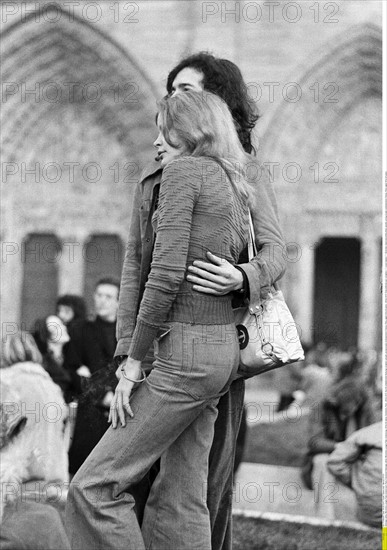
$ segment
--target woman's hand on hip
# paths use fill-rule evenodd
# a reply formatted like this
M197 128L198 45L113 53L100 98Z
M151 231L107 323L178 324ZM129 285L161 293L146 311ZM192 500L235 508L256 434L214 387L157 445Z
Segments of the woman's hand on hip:
M125 418L126 411L132 419L134 415L129 402L130 396L136 380L141 380L142 378L141 362L128 358L118 368L116 374L119 379L110 407L108 422L112 422L112 427L116 429L119 419L123 428L126 425Z
M187 276L187 280L193 283L193 290L204 293L220 296L225 295L231 292L242 288L243 284L243 277L242 273L226 260L219 257L207 251L207 257L211 262L206 262L198 260L194 261L192 266L188 267L189 273Z

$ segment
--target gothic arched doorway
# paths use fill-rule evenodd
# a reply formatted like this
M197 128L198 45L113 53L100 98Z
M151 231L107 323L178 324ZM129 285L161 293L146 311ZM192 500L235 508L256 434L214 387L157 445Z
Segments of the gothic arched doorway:
M39 19L32 13L4 30L2 40L2 74L5 85L2 108L2 159L6 172L2 182L2 206L7 212L4 221L2 238L19 248L28 233L54 233L65 246L69 242L74 249L82 250L87 235L105 233L116 234L125 239L128 231L133 191L145 163L149 161L149 152L154 136L154 116L157 92L145 72L130 54L107 34L75 14L71 16L57 4L42 6ZM21 292L30 284L24 274L17 254L9 257L3 271L3 315L8 320L19 321L19 313L30 316L21 303L27 296ZM77 268L63 263L74 261L66 248L58 268L59 290L66 292L80 292L83 278L83 262L79 260ZM29 307L37 306L28 298Z

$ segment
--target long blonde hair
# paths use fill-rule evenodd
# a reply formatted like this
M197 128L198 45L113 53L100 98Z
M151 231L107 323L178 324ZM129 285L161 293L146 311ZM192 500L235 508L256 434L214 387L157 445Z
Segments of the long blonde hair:
M204 91L189 91L164 98L159 102L159 120L165 140L173 147L179 148L181 143L184 145L183 155L211 157L221 165L229 177L234 188L247 199L249 195L249 187L244 176L244 168L248 160L245 152L240 142L232 116L226 103L219 97L212 93Z
M1 367L8 367L14 364L24 362L32 362L42 364L42 356L38 348L32 335L25 331L20 330L13 334L8 336L2 346L1 361Z

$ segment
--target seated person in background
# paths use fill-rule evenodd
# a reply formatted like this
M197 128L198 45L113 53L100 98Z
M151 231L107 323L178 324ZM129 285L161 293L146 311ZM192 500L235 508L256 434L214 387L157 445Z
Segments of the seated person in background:
M343 442L336 444L335 448L328 458L327 465L330 472L341 482L352 489L356 495L357 507L357 518L362 522L373 527L381 528L382 524L382 465L383 431L382 422L378 422L356 431Z
M16 471L25 473L21 477L23 482L33 479L49 482L67 483L69 479L68 470L68 410L60 389L53 381L41 365L42 357L31 335L20 330L20 333L8 337L2 350L1 367L1 401L8 416L16 418L20 414L26 418L26 425L23 431L23 441L29 453L22 465L15 464ZM1 467L5 464L5 455L2 451ZM33 457L37 458L30 465L28 461Z
M377 420L382 420L383 392L383 353L370 349L358 353L359 358L364 364L364 375L365 385L368 387L372 397L377 416Z
M302 372L302 379L300 387L301 390L304 394L303 404L312 407L322 402L326 397L329 391L330 386L332 382L333 376L326 359L326 355L320 345L315 347L311 348L305 352L305 359Z
M120 282L114 278L106 277L97 282L94 294L94 304L96 316L94 320L83 320L74 322L70 329L70 340L65 358L65 367L71 373L76 392L75 396L78 400L78 408L73 441L69 452L70 466L70 471L73 475L82 464L109 426L107 421L110 404L117 381L115 374L116 367L113 363L113 358L116 346L116 335L115 337L119 290ZM111 364L111 369L107 368Z
M370 396L363 383L361 369L362 365L358 362L355 354L350 359L339 367L337 379L333 382L328 394L319 407L312 410L310 416L310 438L308 444L308 451L302 471L302 478L307 487L315 491L316 514L329 519L335 519L335 510L332 504L335 499L330 498L326 488L328 483L334 483L332 476L329 472L326 464L330 453L335 449L337 444L343 441L355 431L371 424L375 421L375 417ZM340 505L344 505L344 501L339 498Z
M30 488L23 491L24 483L30 480L46 479L51 477L48 472L49 464L40 453L36 446L36 434L42 425L37 424L28 426L28 418L22 414L21 408L14 405L22 403L21 395L16 392L7 384L2 383L2 402L0 406L0 519L1 523L0 538L0 547L4 550L35 550L40 547L49 550L69 550L70 546L64 528L59 512L45 501L46 489L38 494L32 492ZM49 380L50 386L55 385ZM48 378L47 373L42 373Z
M43 319L38 320L35 322L33 335L36 343L43 358L43 366L53 380L61 389L65 398L66 402L70 402L72 395L72 383L70 374L64 365L64 359L63 348L70 340L68 332L66 327L63 323L60 318L54 315L51 315Z
M300 361L292 364L286 365L286 368L277 369L274 373L275 388L280 392L280 399L277 408L277 412L286 411L293 402L294 402L295 398L294 394L299 390L302 378L302 365Z

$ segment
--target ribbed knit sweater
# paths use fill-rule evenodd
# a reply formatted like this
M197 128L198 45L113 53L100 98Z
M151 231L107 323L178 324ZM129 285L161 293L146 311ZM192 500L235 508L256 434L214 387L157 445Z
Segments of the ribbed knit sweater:
M164 168L160 187L159 204L153 220L156 232L156 238L150 273L142 300L128 356L138 360L143 360L160 327L169 321L176 321L195 324L230 324L234 319L231 303L232 295L214 296L197 292L192 289L193 284L186 280L186 268L195 260L206 260L206 252L210 251L234 264L247 243L249 227L248 210L247 202L233 187L226 173L218 163L209 157L181 157L172 161Z

